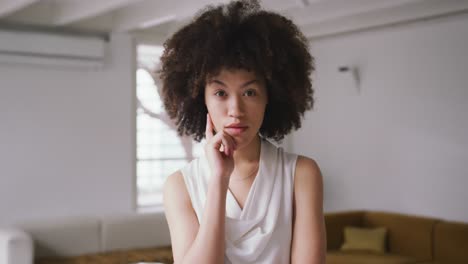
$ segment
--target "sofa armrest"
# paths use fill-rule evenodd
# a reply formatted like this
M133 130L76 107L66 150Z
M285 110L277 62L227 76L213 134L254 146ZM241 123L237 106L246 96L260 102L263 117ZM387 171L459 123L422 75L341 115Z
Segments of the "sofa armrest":
M434 259L443 263L468 263L468 224L466 223L450 221L442 221L435 224L434 237Z
M364 214L364 211L349 211L347 212L325 213L325 221L327 241L327 250L338 250L342 245L344 240L343 236L344 228L347 226L355 226L359 227L362 226L362 218Z
M9 228L11 229L0 229L0 263L11 264L33 264L33 257L34 253L33 248L33 242L30 236L22 230Z

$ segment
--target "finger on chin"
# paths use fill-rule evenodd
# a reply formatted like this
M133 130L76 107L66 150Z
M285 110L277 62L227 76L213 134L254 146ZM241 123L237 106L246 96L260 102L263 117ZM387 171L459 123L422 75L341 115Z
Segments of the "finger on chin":
M237 147L237 142L234 136L230 135L228 132L224 131L225 137L231 142L233 150L234 149Z

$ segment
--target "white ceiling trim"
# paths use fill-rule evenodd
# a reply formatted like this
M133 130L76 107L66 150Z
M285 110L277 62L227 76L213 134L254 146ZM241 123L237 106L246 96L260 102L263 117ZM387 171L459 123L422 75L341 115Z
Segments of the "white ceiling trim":
M403 5L371 11L334 19L327 20L319 22L300 26L307 38L317 38L332 35L372 28L398 24L447 15L454 13L468 12L468 1L452 0L427 0L423 1L417 1Z
M216 4L229 2L226 0L202 0L196 1L180 0L176 3L172 0L160 0L156 1L147 1L128 7L115 13L113 31L119 32L136 30L145 28L149 25L153 26L157 26L157 18L170 18L172 16L178 20L182 20L195 14L200 8L209 4ZM169 22L169 19L160 19L160 24Z
M2 0L0 3L0 17L2 17L8 15L24 8L34 3L40 1L38 0Z
M54 18L54 23L57 25L64 25L87 19L96 16L101 15L126 6L132 4L133 0L101 0L97 1L56 1L55 4L56 4Z
M308 24L317 23L348 16L368 12L376 11L384 8L388 8L416 2L422 2L426 0L390 0L392 1L384 0L329 0L325 1L317 2L301 8L288 10L284 13L291 15L294 19L295 22L301 25Z
M194 15L203 7L210 5L226 4L231 0L61 0L0 0L0 18L10 24L15 24L55 28L58 24L63 29L75 29L93 30L105 32L125 32L136 33L140 36L157 34L159 38L166 37L191 20ZM468 0L293 0L289 1L279 0L263 0L261 5L268 10L276 11L292 19L304 32L308 38L316 38L331 35L390 25L463 12L468 12Z

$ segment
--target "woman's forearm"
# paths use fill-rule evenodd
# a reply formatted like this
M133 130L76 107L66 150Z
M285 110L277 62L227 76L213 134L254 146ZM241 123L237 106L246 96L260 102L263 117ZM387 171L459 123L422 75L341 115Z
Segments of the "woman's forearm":
M222 179L215 179L209 183L204 211L197 235L194 241L184 257L181 263L217 263L215 264L224 263L225 247L225 221L226 197L229 183Z

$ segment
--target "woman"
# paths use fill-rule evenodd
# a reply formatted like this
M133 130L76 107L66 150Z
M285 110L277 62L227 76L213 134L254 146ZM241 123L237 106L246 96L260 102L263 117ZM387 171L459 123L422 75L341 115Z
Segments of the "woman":
M292 130L300 127L303 114L313 106L313 93L310 77L313 67L313 59L308 51L307 40L292 22L280 15L261 10L257 1L236 1L224 6L209 7L199 13L192 22L181 29L166 41L160 74L163 83L162 94L165 108L171 118L175 120L180 134L193 136L197 141L207 137L203 155L168 177L164 187L164 205L170 232L175 263L325 263L325 234L322 204L323 200L322 176L316 162L309 158L288 153L270 143L267 139L279 141Z

